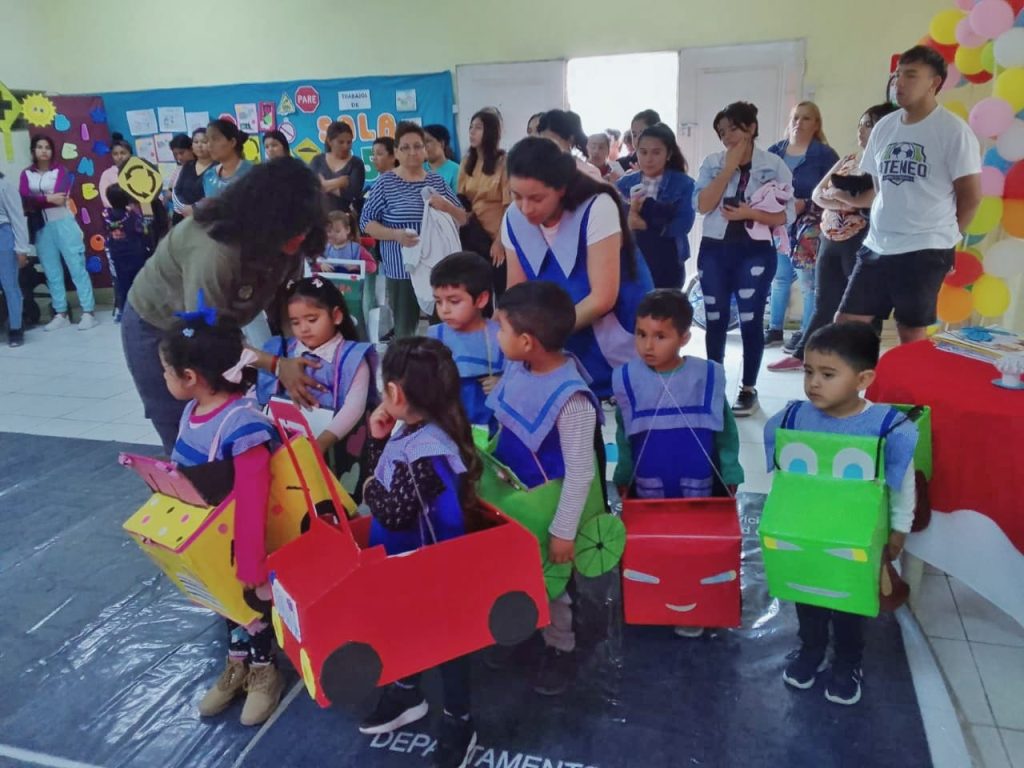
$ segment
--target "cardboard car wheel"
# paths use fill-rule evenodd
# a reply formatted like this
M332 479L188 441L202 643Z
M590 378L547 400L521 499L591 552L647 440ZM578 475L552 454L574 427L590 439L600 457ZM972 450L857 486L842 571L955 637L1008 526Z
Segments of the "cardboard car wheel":
M488 621L490 633L497 644L507 646L517 645L530 637L536 629L539 612L534 600L526 592L514 591L498 596L491 608Z
M320 682L325 696L335 705L355 714L362 714L372 708L383 667L382 661L378 653L367 643L349 642L336 649L325 660L321 669Z
M589 578L594 578L612 570L620 560L625 549L626 533L622 520L618 517L608 514L599 514L582 523L577 534L575 552L575 565L580 574Z
M551 563L547 558L545 553L543 561L543 571L546 589L549 597L553 599L559 597L567 588L570 579L572 575L573 566L571 562L560 564Z

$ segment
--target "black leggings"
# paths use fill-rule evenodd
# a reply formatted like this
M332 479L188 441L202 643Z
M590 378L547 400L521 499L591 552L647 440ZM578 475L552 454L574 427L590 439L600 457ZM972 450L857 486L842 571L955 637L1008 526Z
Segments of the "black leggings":
M274 662L273 641L273 627L269 622L258 632L251 634L240 625L226 618L229 641L229 656L246 657L249 663L262 664Z
M441 664L438 668L442 678L443 686L443 702L444 710L456 718L462 718L470 713L470 663L469 656L464 656ZM419 688L420 674L416 674L398 681L399 685L404 688Z

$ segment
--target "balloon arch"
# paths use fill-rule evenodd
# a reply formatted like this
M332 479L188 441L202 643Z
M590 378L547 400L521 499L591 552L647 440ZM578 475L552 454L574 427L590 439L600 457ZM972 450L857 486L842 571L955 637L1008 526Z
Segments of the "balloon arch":
M938 316L945 323L963 323L974 313L990 320L1004 315L1012 302L1010 285L1024 270L1024 0L956 0L955 7L938 12L930 21L929 34L921 42L937 50L948 63L948 77L943 88L943 105L966 120L981 142L984 152L981 182L983 198L977 213L967 228L964 241L957 250L955 266L942 287L938 299Z

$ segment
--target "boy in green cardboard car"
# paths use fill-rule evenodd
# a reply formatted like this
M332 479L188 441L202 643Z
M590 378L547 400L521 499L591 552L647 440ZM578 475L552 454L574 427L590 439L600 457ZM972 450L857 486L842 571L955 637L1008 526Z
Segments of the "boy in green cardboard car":
M918 433L913 423L891 406L870 403L859 394L873 382L879 354L879 339L870 325L855 322L827 325L814 334L806 344L804 389L809 401L793 401L765 425L765 447L770 470L816 475L827 482L883 480L889 491L880 496L888 506L889 535L882 556L890 561L899 556L913 520L915 488L913 459ZM788 685L800 689L812 688L817 673L825 670L830 625L834 639L834 656L824 696L833 703L853 705L861 698L864 615L821 605L837 605L831 598L844 598L846 594L812 581L814 575L787 586L807 595L807 602L796 601L801 647L789 655L783 678ZM808 444L787 442L776 464L776 431L781 429L830 435L824 442L834 442L835 436L848 436L851 446L862 445L865 437L882 448L870 457L863 450L827 451L833 460L823 460ZM865 549L830 549L825 542L824 553L835 557L837 572L850 558L857 559L878 570ZM766 549L793 550L795 555L820 553L798 553L802 547L794 543L764 538ZM809 529L815 525L810 519L840 511L813 505L806 510ZM800 504L800 499L786 499L787 504ZM880 457L881 466L876 469L873 463Z

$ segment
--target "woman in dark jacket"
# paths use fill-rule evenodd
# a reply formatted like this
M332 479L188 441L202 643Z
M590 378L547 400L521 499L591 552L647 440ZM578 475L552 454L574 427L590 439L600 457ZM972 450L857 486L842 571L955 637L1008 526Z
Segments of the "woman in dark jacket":
M771 146L768 151L782 158L793 174L796 219L789 228L790 249L788 254L779 253L778 265L771 292L769 329L766 333L765 347L777 346L783 343L783 330L791 286L795 279L800 281L804 304L800 331L792 335L785 345L788 350L795 349L808 326L814 310L814 261L817 251L821 210L811 199L814 189L839 158L835 150L829 146L823 130L821 114L816 104L808 101L797 104L792 110L788 138Z

